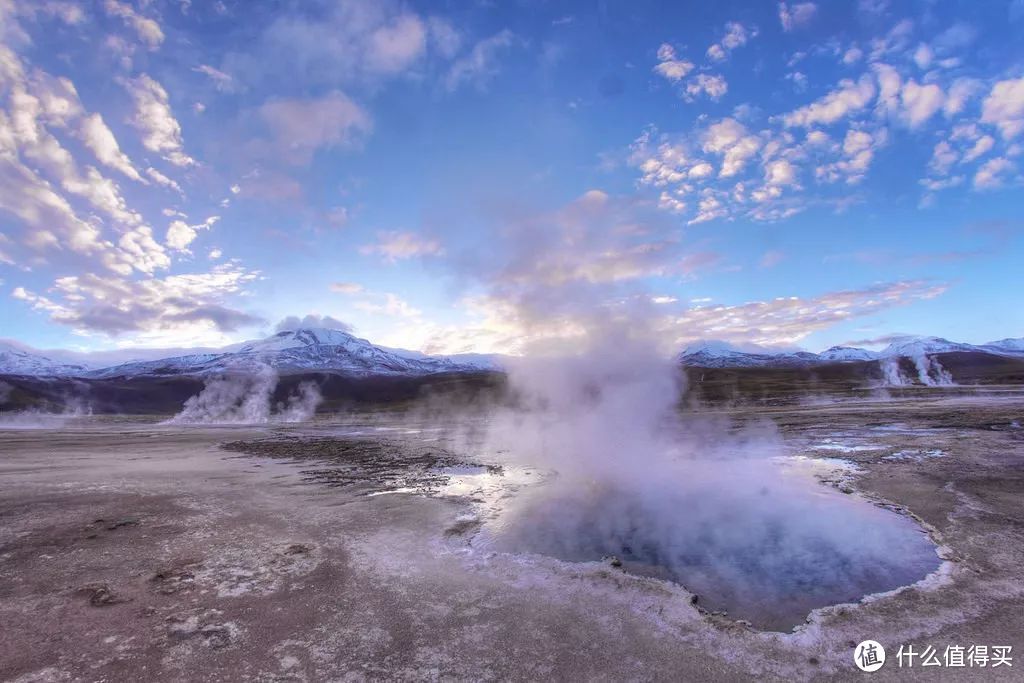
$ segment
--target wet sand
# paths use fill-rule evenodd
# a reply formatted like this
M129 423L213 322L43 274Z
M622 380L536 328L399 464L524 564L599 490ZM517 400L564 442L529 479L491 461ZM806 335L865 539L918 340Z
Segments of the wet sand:
M926 395L894 401L728 411L737 420L768 417L779 425L790 449L813 458L844 458L860 470L828 481L912 516L928 527L946 559L938 572L914 586L863 601L816 611L795 633L764 633L726 616L703 613L679 584L631 575L603 563L564 563L550 558L481 552L467 543L467 499L421 495L366 495L382 488L436 489L436 467L458 467L460 459L412 434L389 432L330 437L324 424L300 428L166 428L140 422L97 421L60 430L3 431L0 440L0 680L117 680L534 679L641 680L855 679L851 645L869 637L889 647L891 660L875 677L888 678L1019 680L1024 648L1024 400L1012 395L986 399ZM986 670L895 669L895 648L901 644L937 647L979 644L1014 646L1014 667ZM293 444L310 437L322 440L315 458ZM250 456L251 443L282 444Z

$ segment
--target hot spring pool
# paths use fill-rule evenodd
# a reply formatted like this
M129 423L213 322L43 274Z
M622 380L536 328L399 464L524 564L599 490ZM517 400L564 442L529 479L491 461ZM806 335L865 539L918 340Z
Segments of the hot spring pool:
M450 493L474 493L483 503L482 526L472 541L473 547L501 552L541 554L572 562L597 561L612 555L620 559L625 572L675 581L699 596L699 605L710 611L726 611L731 618L748 620L759 629L787 631L804 622L810 611L823 606L858 601L864 596L914 584L940 565L935 546L914 519L824 485L812 475L821 462L809 461L810 466L783 467L780 476L751 483L749 478L731 480L744 472L720 472L685 483L641 479L610 484L597 481L567 481L557 475L528 477L520 473L466 472L453 475ZM514 481L513 492L501 482L505 475Z

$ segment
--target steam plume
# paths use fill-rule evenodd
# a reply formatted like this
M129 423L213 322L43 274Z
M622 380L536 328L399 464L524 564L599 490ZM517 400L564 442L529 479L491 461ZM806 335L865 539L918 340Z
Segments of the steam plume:
M788 451L771 422L743 426L680 411L684 385L679 366L671 359L674 339L666 339L664 321L631 275L648 264L601 273L577 265L577 255L596 242L605 254L615 251L606 242L639 231L622 229L606 214L607 200L589 195L567 216L558 213L551 222L505 233L507 265L496 270L490 293L510 308L528 335L547 343L528 347L525 357L508 363L509 385L516 399L515 408L499 409L489 422L484 441L486 450L511 465L531 465L551 472L546 481L516 496L481 533L481 541L501 550L536 552L574 560L593 560L610 553L669 574L694 589L711 588L751 604L782 604L811 596L811 607L856 594L912 582L927 573L908 575L893 547L937 558L915 532L880 517L884 512L840 494L823 496L820 487L779 464ZM564 332L551 340L551 330Z
M315 384L311 382L302 383L296 392L283 403L278 403L276 413L271 410L272 396L279 380L277 372L268 366L262 366L251 374L225 376L209 379L201 393L187 400L181 412L169 420L168 424L255 424L271 422L301 422L311 418L322 398Z

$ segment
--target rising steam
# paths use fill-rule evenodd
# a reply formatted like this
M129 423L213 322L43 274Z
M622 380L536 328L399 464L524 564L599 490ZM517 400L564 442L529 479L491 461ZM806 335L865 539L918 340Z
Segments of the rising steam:
M59 429L64 427L70 422L78 418L88 417L92 415L92 407L88 402L80 397L68 397L63 400L63 409L59 412L34 408L14 411L0 411L0 429ZM0 385L0 395L4 391L4 387Z
M509 464L539 466L553 472L547 481L515 499L484 531L480 542L499 550L538 553L571 560L595 560L611 554L646 572L677 580L699 593L716 595L720 605L745 606L746 614L768 626L786 626L795 604L801 616L815 607L918 580L938 563L934 553L912 526L893 522L890 514L841 494L823 495L820 485L783 464L788 450L770 422L741 427L680 412L683 381L678 367L645 340L611 328L574 356L524 360L510 367L510 382L519 407L498 413L487 435L488 452L503 454Z
M913 358L918 374L919 381L926 386L954 386L955 384L951 375L940 363L936 357L923 354Z
M279 379L275 370L268 366L263 366L253 373L210 378L201 392L187 400L181 412L167 422L171 424L258 424L272 422L301 422L311 419L322 399L315 382L305 382L299 385L296 392L272 408L272 398Z
M917 381L924 386L956 386L952 375L944 368L936 357L925 354L921 354L911 358L917 371ZM900 366L900 356L885 357L879 361L885 385L893 387L913 385L914 381L902 373Z
M545 343L546 354L526 347L524 357L506 364L514 408L496 408L482 437L486 453L510 466L528 466L548 473L541 483L522 489L489 515L473 543L503 551L539 553L569 560L596 560L614 554L627 564L680 581L689 588L733 604L766 605L761 614L775 620L771 605L814 607L913 582L937 565L937 556L913 525L854 497L823 488L807 474L796 474L789 450L770 422L740 425L681 409L685 381L673 357L679 335L635 277L651 270L649 250L636 250L630 240L645 233L633 214L618 210L604 193L591 192L563 211L535 217L495 236L500 246L478 260L490 266L489 294L523 330L523 338ZM607 262L615 254L627 260Z

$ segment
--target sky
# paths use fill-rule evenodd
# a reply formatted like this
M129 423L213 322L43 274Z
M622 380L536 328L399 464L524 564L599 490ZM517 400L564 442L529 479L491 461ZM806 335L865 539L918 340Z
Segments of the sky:
M879 345L895 334L928 334L974 343L1024 335L1020 295L1024 267L1024 40L1024 0L975 2L861 0L857 2L392 2L388 0L93 0L0 1L0 336L41 350L218 347L302 323L344 328L382 345L440 353L521 353L536 341L574 339L595 315L637 314L671 347L703 339L820 350L835 344Z

